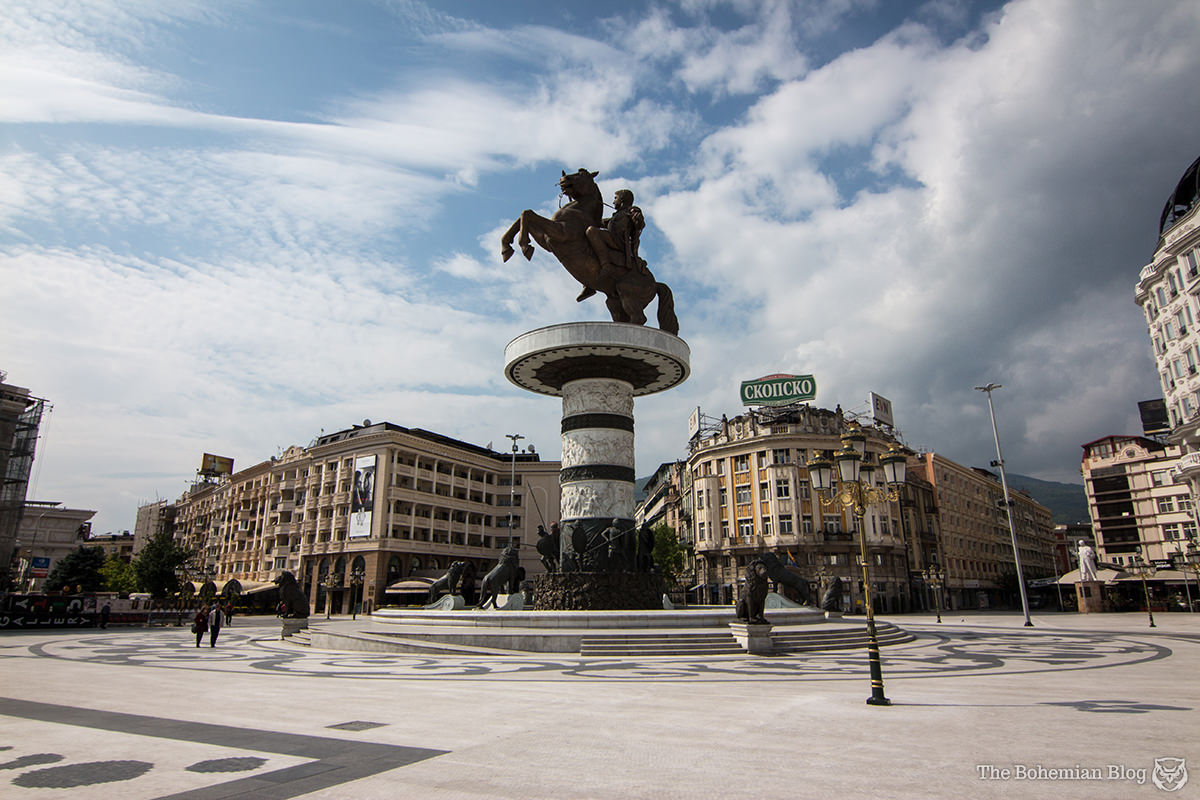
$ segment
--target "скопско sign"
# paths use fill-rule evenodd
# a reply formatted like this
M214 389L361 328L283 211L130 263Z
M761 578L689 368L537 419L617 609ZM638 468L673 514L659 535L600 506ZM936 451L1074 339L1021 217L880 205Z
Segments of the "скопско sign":
M743 405L779 405L812 400L816 394L816 384L813 375L770 375L759 379L742 382L740 392Z

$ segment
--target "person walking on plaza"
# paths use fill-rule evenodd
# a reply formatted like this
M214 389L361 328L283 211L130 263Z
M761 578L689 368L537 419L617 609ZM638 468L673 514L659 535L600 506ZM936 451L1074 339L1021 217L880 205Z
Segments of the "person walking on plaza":
M223 621L223 612L220 602L214 602L208 616L208 622L210 637L210 647L215 647Z
M194 616L193 624L191 630L196 636L196 647L199 648L203 636L208 630L208 613L206 608L201 606Z
M227 600L223 606L224 621L227 626L232 626L233 609L233 605L231 601Z
M106 629L111 615L111 604L106 601L100 611L100 629Z

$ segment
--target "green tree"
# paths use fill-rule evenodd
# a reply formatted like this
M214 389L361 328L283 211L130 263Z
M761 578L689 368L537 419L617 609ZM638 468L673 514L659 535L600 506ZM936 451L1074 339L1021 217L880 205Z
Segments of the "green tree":
M134 560L133 565L136 576L138 588L156 598L162 598L178 589L178 579L175 573L176 568L187 562L192 556L191 552L179 546L174 540L169 532L163 531L151 537Z
M653 556L656 567L669 585L676 584L684 568L684 551L673 528L665 524L659 524L653 528L655 539L653 551Z
M100 590L103 582L100 573L105 557L104 549L97 547L89 547L81 545L74 551L70 553L57 562L47 578L44 589L49 592L55 592L65 589L73 592L80 586L83 591L92 592Z
M137 575L133 564L122 559L115 554L111 554L105 561L100 569L100 574L103 581L103 590L125 594L137 591Z

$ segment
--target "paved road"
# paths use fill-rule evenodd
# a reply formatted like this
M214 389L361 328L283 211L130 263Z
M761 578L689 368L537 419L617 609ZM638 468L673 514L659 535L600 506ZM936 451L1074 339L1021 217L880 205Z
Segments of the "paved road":
M237 619L214 648L197 648L184 627L0 633L0 796L7 798L422 798L1062 797L1187 797L1200 795L1200 692L1196 686L1200 615L1161 614L1152 630L1141 615L1041 615L1026 629L1019 614L948 615L940 626L931 617L897 616L888 620L918 635L917 642L884 648L884 679L892 707L870 707L865 652L844 651L788 657L582 658L576 656L442 657L331 653L280 644L275 620ZM1182 758L1196 776L1184 786L1177 761L1155 762ZM316 620L314 624L361 627L363 620Z

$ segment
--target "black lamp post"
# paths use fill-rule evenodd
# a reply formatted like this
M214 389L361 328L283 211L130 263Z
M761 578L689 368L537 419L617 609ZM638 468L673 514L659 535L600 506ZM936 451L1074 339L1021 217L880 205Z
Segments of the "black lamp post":
M888 488L883 489L873 486L874 464L864 463L866 436L855 424L841 438L843 448L833 456L837 466L839 481L835 489L832 482L833 462L821 456L808 461L810 480L823 506L844 508L853 511L859 535L864 602L867 617L868 653L872 692L866 703L873 705L891 705L884 693L880 656L874 614L864 519L867 506L897 501L899 494L898 488L904 481L906 457L895 445L879 459Z
M332 595L333 590L341 586L341 577L331 572L326 575L322 585L325 589L325 597L326 617L327 621L331 617Z
M1129 571L1141 578L1143 586L1146 606L1149 622L1149 627L1156 627L1153 617L1148 588L1147 578L1153 575L1156 571L1154 565L1148 563L1143 560L1140 554L1135 554L1132 558L1132 564Z
M937 616L937 623L941 623L940 604L941 590L945 581L945 572L940 566L934 565L923 570L923 576L925 581L933 591Z
M356 619L356 615L358 606L355 603L355 594L354 587L358 587L358 594L361 602L361 591L365 578L365 570L361 567L356 567L351 571L349 580L352 588L351 595L352 619Z

